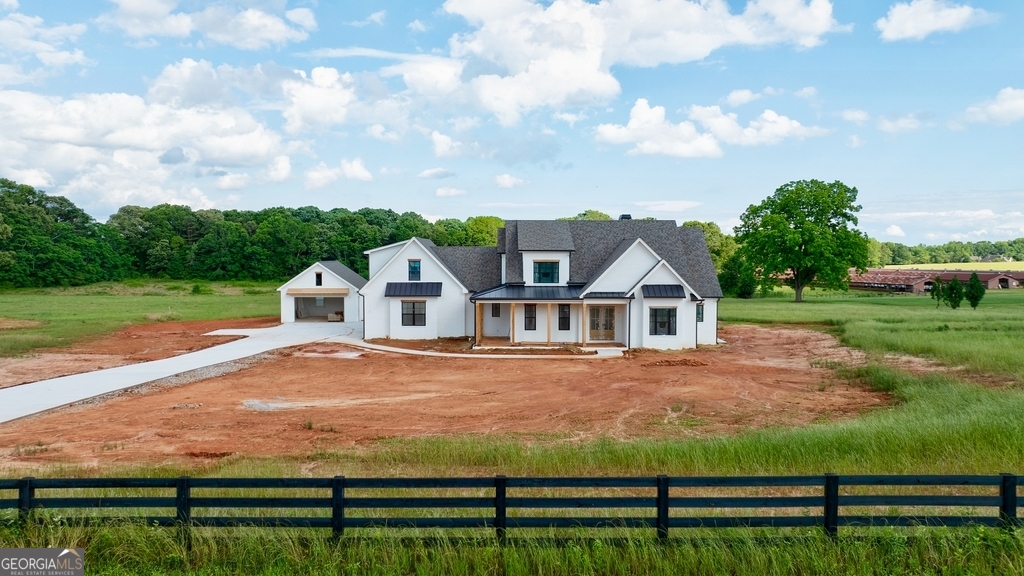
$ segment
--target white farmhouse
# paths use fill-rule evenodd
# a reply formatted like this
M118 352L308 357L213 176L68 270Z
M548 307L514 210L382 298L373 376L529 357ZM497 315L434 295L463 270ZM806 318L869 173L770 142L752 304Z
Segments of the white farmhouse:
M717 344L717 306L722 294L701 229L679 227L672 221L622 219L615 221L507 221L495 247L440 247L420 237L368 251L370 279L361 288L365 338L430 339L441 337L474 337L477 343L539 344L572 343L580 345L609 344L666 349L693 348L700 344Z

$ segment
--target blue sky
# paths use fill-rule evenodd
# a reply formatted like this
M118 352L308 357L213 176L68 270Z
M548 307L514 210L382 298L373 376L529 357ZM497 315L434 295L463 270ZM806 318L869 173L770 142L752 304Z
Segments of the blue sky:
M911 244L1024 237L1024 3L1016 1L641 0L563 1L332 2L309 0L161 0L67 1L0 0L0 175L69 197L102 221L123 204L184 203L196 208L258 209L270 206L385 207L435 218L492 214L508 218L552 218L592 208L610 213L735 225L742 211L791 179L840 180L860 190L860 228L873 237Z

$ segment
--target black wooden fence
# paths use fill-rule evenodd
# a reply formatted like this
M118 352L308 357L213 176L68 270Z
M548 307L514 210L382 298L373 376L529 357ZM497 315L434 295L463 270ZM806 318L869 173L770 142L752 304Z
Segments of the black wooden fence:
M163 526L246 526L330 528L340 536L346 528L385 527L434 528L490 528L502 539L510 528L653 528L663 540L672 528L764 527L821 527L833 537L841 526L974 526L1018 527L1017 475L827 475L814 476L654 477L345 478L198 478L0 479L0 494L17 498L0 498L0 510L17 510L26 522L36 510L60 512L63 520L90 523L128 520ZM197 515L196 509L283 509L322 510L322 515L288 516ZM195 494L213 489L298 490L321 493L321 497L205 496ZM481 512L476 515L367 517L360 513L397 509L427 511L468 509ZM160 509L173 515L152 516L68 514L72 509ZM157 491L164 494L129 497L66 495L81 490L126 490L138 492ZM407 496L409 490L428 491L474 490L486 496ZM564 515L569 508L627 512L648 511L645 515ZM756 489L761 495L683 495L679 492L725 490ZM707 514L727 510L756 510L762 515L738 516ZM596 489L604 493L625 490L630 496L592 496ZM814 495L762 495L773 489ZM535 515L536 510L562 510L563 515ZM863 493L877 487L897 487L885 493ZM797 514L775 515L777 509L797 509ZM558 494L537 496L537 489Z

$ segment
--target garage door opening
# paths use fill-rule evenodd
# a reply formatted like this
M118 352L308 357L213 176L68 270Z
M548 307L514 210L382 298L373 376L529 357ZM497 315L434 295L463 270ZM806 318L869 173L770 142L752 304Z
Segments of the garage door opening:
M296 320L310 321L345 321L344 298L338 297L295 297L295 316Z

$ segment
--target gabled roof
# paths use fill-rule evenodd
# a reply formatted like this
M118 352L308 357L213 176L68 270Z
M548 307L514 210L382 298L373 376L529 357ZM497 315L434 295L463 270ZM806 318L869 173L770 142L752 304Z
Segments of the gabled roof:
M427 254L458 284L463 293L469 291L461 281L439 257L435 251L438 247L433 242L428 239L414 237L402 242L403 246L388 260L380 270L383 270L400 258L402 254L408 247L414 243L422 247ZM367 281L367 284L374 282L380 276L380 271Z
M640 238L696 291L703 297L718 298L723 296L701 228L678 227L672 220L561 221L545 221L511 220L506 222L504 233L504 248L506 255L506 282L514 284L524 282L521 251L559 246L563 249L570 244L557 230L567 230L574 250L571 257L569 283L588 284L611 265L609 261L614 252L621 250L623 241ZM527 233L537 230L544 231L543 241L535 241L527 238Z
M567 222L563 221L547 221L526 220L519 221L518 234L518 251L571 251L575 249L572 235Z
M584 292L591 288L609 269L617 261L628 251L631 246L638 242L643 242L638 238L624 238L612 251L599 268L595 272L584 288ZM655 258L660 259L655 253Z
M360 288L366 284L367 280L360 275L337 260L322 260L318 263L327 269L356 288Z

